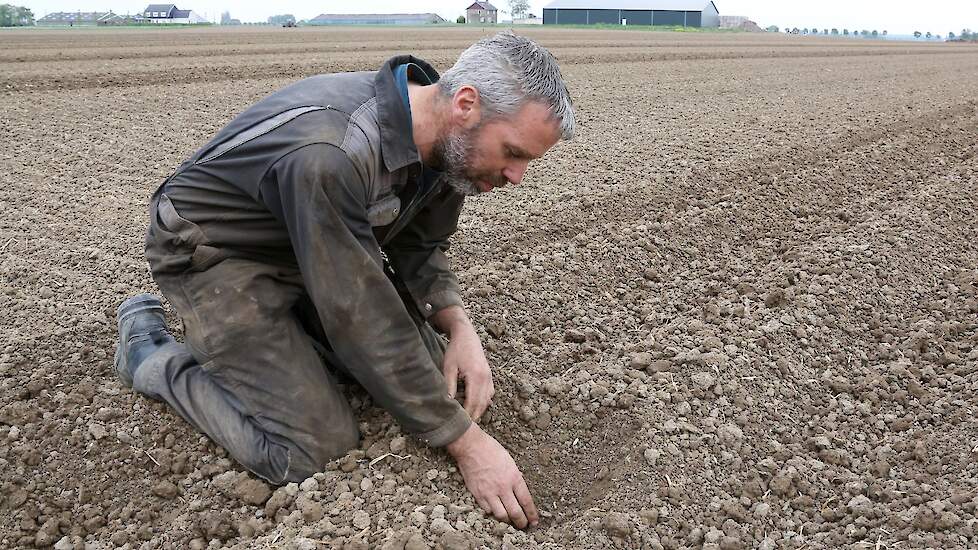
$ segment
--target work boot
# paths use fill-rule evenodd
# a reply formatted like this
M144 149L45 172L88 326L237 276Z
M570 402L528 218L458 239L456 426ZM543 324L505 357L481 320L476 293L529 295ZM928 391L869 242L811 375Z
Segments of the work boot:
M167 330L161 300L150 294L139 294L124 301L117 309L117 319L119 331L118 345L115 356L115 369L121 381L128 387L132 387L134 375L144 360L164 345L176 341Z

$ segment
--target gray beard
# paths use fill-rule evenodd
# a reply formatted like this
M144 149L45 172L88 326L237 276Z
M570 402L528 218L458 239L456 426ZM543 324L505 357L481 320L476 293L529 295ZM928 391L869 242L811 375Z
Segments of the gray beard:
M469 156L472 151L471 138L474 134L474 129L463 133L450 133L436 143L434 149L436 164L442 172L440 179L441 182L450 186L458 193L465 196L477 195L480 191L473 181L466 175Z

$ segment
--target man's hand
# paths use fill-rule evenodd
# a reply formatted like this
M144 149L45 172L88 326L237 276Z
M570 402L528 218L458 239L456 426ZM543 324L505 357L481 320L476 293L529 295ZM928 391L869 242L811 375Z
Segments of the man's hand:
M481 508L492 515L499 521L511 523L521 529L539 524L539 514L520 471L507 451L495 439L484 432L474 422L464 434L445 448L455 459L467 487Z
M434 319L436 324L450 335L450 342L445 353L442 369L446 382L449 396L455 398L460 379L466 384L464 407L473 421L477 422L489 406L495 391L490 367L478 336L462 309L456 306L452 306L436 313Z

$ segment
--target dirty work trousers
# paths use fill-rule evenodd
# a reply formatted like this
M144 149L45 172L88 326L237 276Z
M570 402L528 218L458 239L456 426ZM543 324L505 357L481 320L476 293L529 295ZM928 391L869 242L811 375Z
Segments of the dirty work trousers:
M356 365L342 365L332 352L298 271L238 258L226 258L202 270L189 270L177 276L155 276L160 289L183 321L185 342L168 344L149 357L135 372L134 390L167 403L181 416L224 448L242 465L271 483L298 482L323 469L323 465L359 444L358 424L332 373L339 371L354 372ZM436 365L441 365L446 343L407 301L424 342Z

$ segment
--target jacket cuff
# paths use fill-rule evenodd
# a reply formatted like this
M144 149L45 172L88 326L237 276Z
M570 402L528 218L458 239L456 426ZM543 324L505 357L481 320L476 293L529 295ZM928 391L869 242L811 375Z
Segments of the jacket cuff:
M420 310L426 319L430 318L433 315L444 308L455 305L463 308L463 303L460 294L453 290L444 290L432 293L426 296L419 305Z
M463 408L459 407L458 412L448 421L441 426L431 431L416 434L418 438L431 447L442 447L458 439L469 427L472 422L468 414Z

